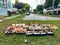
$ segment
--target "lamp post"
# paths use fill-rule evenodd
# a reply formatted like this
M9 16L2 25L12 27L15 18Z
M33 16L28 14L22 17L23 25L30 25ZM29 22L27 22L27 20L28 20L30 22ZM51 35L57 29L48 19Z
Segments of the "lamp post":
M54 9L54 4L55 0L53 0L53 5L52 3L53 7Z
M53 14L54 12L54 4L55 0L53 0L52 6L53 8Z
M35 0L36 4L36 12L37 14L37 10L38 0ZM35 16L34 14L34 21L36 17Z

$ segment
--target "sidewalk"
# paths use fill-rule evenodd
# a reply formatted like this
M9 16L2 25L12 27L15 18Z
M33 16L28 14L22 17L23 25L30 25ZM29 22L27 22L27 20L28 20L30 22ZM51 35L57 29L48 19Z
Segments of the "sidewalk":
M16 17L20 15L17 15L15 16L3 18L6 19L11 19Z

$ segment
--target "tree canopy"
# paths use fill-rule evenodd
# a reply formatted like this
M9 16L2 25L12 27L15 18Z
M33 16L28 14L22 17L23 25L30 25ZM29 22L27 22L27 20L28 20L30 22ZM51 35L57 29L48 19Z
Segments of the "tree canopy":
M15 8L20 9L24 8L25 4L21 2L19 3L15 3L14 6Z
M35 10L37 9L32 10L34 11L34 13L38 12Z
M51 7L52 7L53 1L53 0L46 0L45 6L46 8ZM58 7L57 6L60 2L60 0L54 0L54 6L54 7Z
M25 3L25 7L24 7L26 11L29 11L30 7L31 6L27 3Z
M42 5L38 5L37 7L37 11L42 11L44 6Z
M36 11L35 9L34 12L42 13L43 11L43 9L44 5L37 5Z
M15 8L20 9L20 12L29 12L30 10L30 5L28 3L24 3L20 2L21 3L15 3L14 6Z

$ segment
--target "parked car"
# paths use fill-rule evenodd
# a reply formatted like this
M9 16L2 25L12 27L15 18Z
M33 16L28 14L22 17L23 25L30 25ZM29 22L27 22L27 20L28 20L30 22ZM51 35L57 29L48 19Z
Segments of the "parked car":
M8 11L12 14L18 14L17 9L15 8L11 8L13 9L8 9Z
M30 15L29 11L28 13L27 11L26 15Z

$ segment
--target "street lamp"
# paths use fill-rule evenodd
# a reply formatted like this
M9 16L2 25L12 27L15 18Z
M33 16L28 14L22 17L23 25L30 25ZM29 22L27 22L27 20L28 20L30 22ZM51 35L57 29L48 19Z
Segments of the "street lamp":
M53 8L53 14L54 12L54 4L55 0L53 0L52 6Z
M53 7L54 9L54 4L55 0L53 0L53 5L52 3Z
M39 0L34 0L36 1L36 7L37 9L38 1ZM35 16L34 14L34 21L36 17ZM36 8L36 12L37 14L37 10Z

